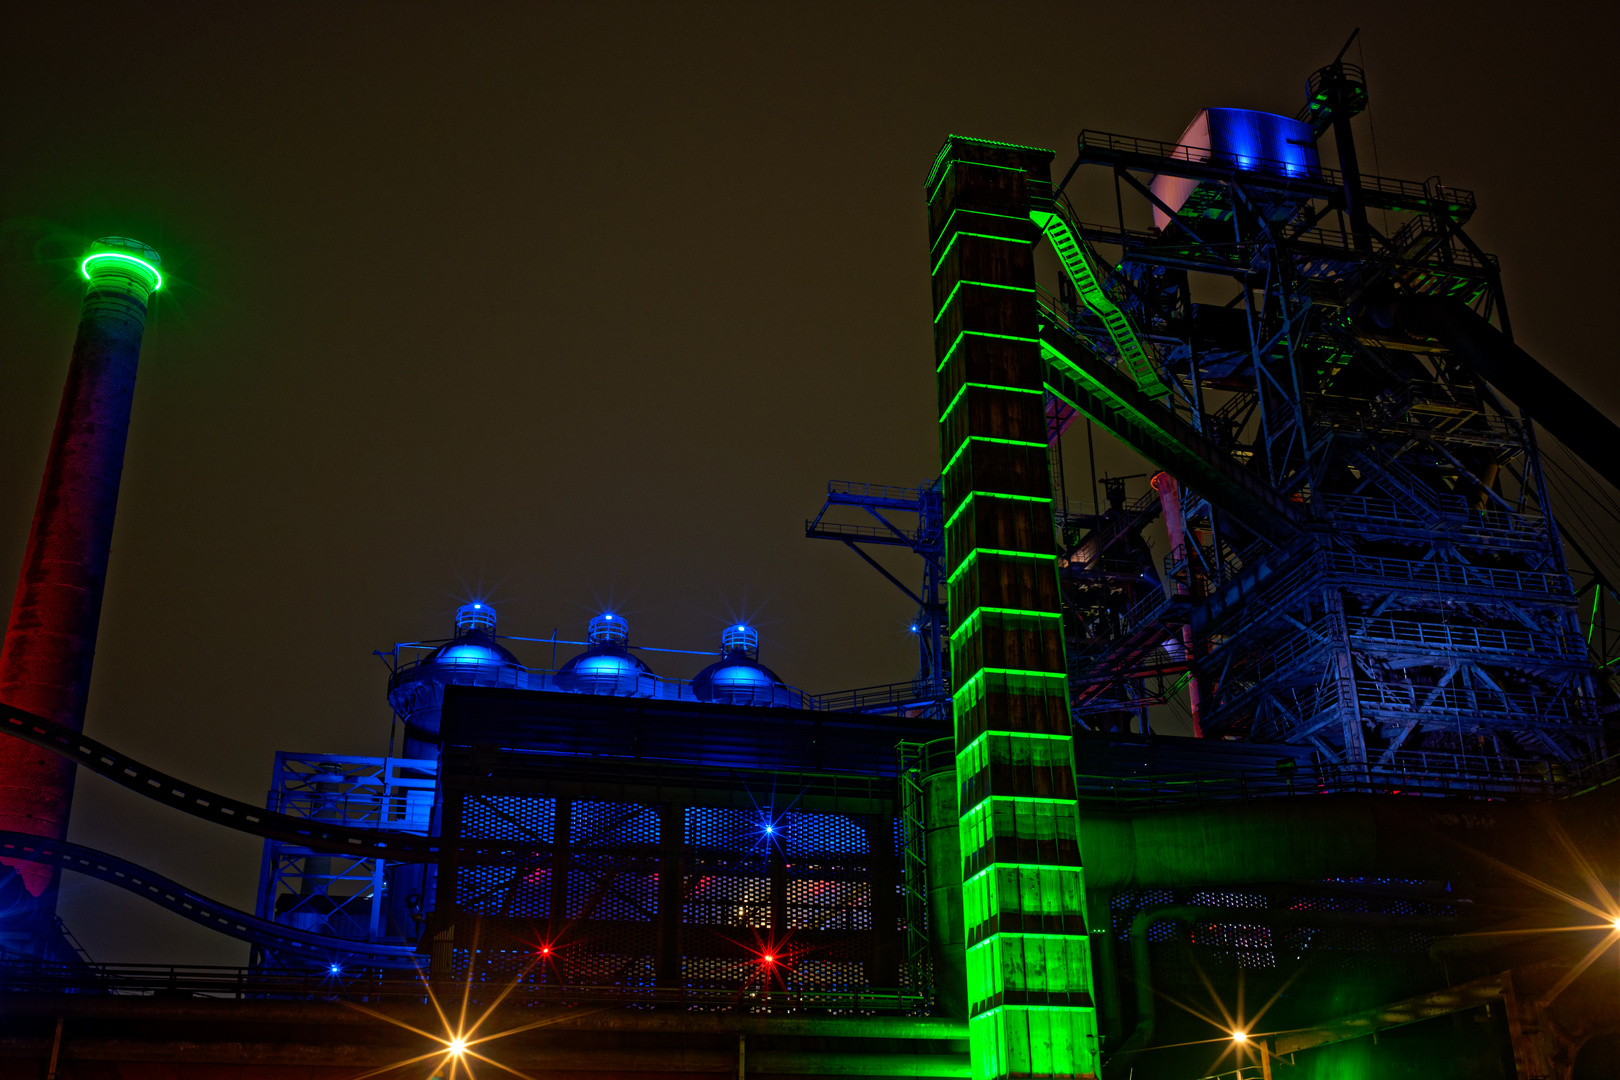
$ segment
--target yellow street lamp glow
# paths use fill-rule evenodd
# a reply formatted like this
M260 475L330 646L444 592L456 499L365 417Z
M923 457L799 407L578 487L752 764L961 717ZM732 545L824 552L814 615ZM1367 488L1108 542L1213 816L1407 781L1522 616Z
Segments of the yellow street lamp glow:
M1612 927L1617 931L1620 931L1620 917L1615 917L1611 922Z
M457 1036L451 1039L448 1044L448 1049L449 1053L455 1056L462 1056L466 1050L466 1040L462 1037Z
M1243 1031L1239 1030L1232 1032L1232 1040L1237 1043L1244 1043L1247 1039L1247 1034Z
M157 267L148 261L135 256L119 252L96 252L86 256L81 265L81 274L86 280L90 279L90 265L98 260L119 260L135 264L150 274L155 281L152 291L160 291L162 284L162 276Z

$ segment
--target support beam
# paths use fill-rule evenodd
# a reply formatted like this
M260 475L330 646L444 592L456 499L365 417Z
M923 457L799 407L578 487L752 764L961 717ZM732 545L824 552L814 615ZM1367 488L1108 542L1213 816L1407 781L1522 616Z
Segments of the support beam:
M1308 1028L1277 1035L1272 1044L1274 1053L1282 1056L1372 1034L1385 1030L1471 1009L1503 999L1503 976L1493 976L1363 1011Z
M1093 354L1087 347L1051 325L1040 330L1040 351L1045 362L1044 385L1052 394L1078 410L1258 536L1283 547L1300 531L1299 515L1292 504L1258 476L1244 470L1206 436L1137 389L1127 376Z
M1471 368L1477 376L1492 384L1614 486L1620 489L1620 459L1614 451L1620 444L1620 427L1484 319L1458 300L1411 295L1398 300L1397 317L1403 327L1436 339Z

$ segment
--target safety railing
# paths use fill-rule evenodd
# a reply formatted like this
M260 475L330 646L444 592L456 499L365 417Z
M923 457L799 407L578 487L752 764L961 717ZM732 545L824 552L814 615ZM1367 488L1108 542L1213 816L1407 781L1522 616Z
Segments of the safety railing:
M1456 563L1405 560L1332 550L1324 555L1333 573L1349 576L1395 580L1446 587L1538 594L1566 598L1574 596L1573 584L1568 575L1535 571L1489 568Z
M1247 552L1234 550L1230 544L1222 545L1218 560L1213 546L1183 543L1166 554L1163 561L1166 578L1190 589L1194 577L1212 586L1226 583L1236 577L1260 552L1251 549ZM1204 501L1200 499L1195 502L1184 501L1185 516L1189 519L1195 518Z
M239 967L119 964L65 964L9 959L0 963L0 1000L6 994L78 994L181 997L242 1000L381 1001L428 1004L431 995L441 1001L528 1006L631 1002L710 1010L728 1007L744 1012L805 1011L903 1012L915 1008L924 997L910 988L879 988L839 991L743 985L708 988L635 986L560 985L517 979L500 971L434 981L387 975L357 964L334 965L306 971L290 970L269 971Z
M1425 234L1437 236L1426 214L1413 219L1379 252L1371 255L1357 246L1358 238L1354 233L1314 226L1285 234L1284 241L1306 259L1323 258L1332 260L1341 255L1354 262L1382 266L1390 262L1403 267L1418 267L1432 271L1456 271L1461 276L1478 276L1485 271L1493 271L1498 267L1495 257L1487 254L1483 261L1466 249L1441 248L1437 246L1409 251L1404 245Z
M1077 799L1085 806L1123 810L1163 808L1265 798L1357 794L1494 799L1512 798L1541 799L1568 797L1620 773L1620 759L1596 758L1566 764L1547 762L1514 762L1463 755L1444 755L1449 761L1415 761L1408 754L1386 763L1302 763L1293 757L1280 757L1274 769L1225 773L1169 773L1140 775L1077 773Z
M1070 560L1077 559L1084 564L1089 564L1130 532L1158 514L1160 507L1160 496L1154 491L1150 490L1142 496L1107 518L1088 534L1082 537L1070 556Z
M870 686L806 697L806 707L821 711L844 712L870 712L883 710L915 708L944 702L949 699L949 692L942 682L913 680L908 682Z
M1584 660L1586 653L1584 642L1577 638L1558 633L1532 634L1527 631L1383 618L1346 617L1347 628L1353 638L1449 649L1466 649L1553 655L1577 661Z
M1286 180L1309 180L1334 188L1343 188L1344 176L1340 171L1325 167L1308 170L1298 163L1232 153L1215 153L1205 148L1103 132L1088 129L1081 132L1079 142L1082 155L1090 148L1175 162L1235 169L1243 172L1267 174ZM1415 209L1435 206L1453 211L1472 212L1478 203L1472 191L1421 182L1363 174L1359 177L1361 190L1385 195L1409 204Z
M1278 679L1316 657L1332 644L1325 623L1319 622L1281 638L1259 643L1246 640L1246 636L1235 639L1217 657L1213 657L1208 665L1209 670L1221 672L1223 685L1229 685L1233 691L1242 692L1239 688L1249 688L1265 681ZM1217 660L1240 648L1247 648L1246 652L1233 658L1230 664L1216 667Z
M930 485L911 487L862 482L840 481L829 481L827 486L828 494L838 494L864 498L875 498L911 502L921 501L926 495L938 491L937 481Z
M823 521L805 520L806 536L831 537L847 537L851 539L882 542L900 545L921 543L922 537L915 534L892 530L883 526L837 523Z
M1460 717L1487 716L1499 721L1505 719L1536 727L1555 725L1596 723L1596 703L1590 699L1566 693L1554 695L1506 692L1485 687L1429 686L1406 682L1379 682L1357 680L1358 702L1363 710L1384 708L1410 716L1414 709L1430 715L1439 714Z
M266 808L296 817L340 823L354 827L409 831L426 834L431 814L432 793L430 789L424 792L392 792L385 794L358 792L331 794L312 792L271 792Z

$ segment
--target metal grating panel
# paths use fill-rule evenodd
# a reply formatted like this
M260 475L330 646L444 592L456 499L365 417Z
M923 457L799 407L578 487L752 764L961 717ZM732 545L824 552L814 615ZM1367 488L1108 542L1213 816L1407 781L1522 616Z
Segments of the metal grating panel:
M690 925L768 929L770 925L770 890L764 857L722 862L708 861L695 865L688 880L683 908L683 922Z
M569 866L566 917L570 919L608 921L651 921L657 916L657 868L654 860L610 854L571 855Z
M633 844L657 844L659 840L659 821L656 807L633 803L601 802L580 800L573 803L571 809L571 842L575 844L606 845Z
M780 820L779 829L782 833L786 856L790 858L824 854L864 855L868 853L869 847L866 832L856 820L844 815L805 813L786 813Z
M529 840L548 843L552 840L555 826L556 800L538 795L468 795L464 801L462 812L462 835L467 838L515 840Z

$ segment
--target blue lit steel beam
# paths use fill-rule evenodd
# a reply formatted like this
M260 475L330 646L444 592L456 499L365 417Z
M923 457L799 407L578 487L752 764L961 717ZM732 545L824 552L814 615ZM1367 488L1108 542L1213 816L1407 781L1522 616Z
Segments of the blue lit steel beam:
M330 966L351 957L363 965L413 969L426 963L411 946L356 941L308 932L277 924L207 898L165 877L116 856L76 844L7 831L0 831L0 856L72 871L120 887L188 920L234 938Z

